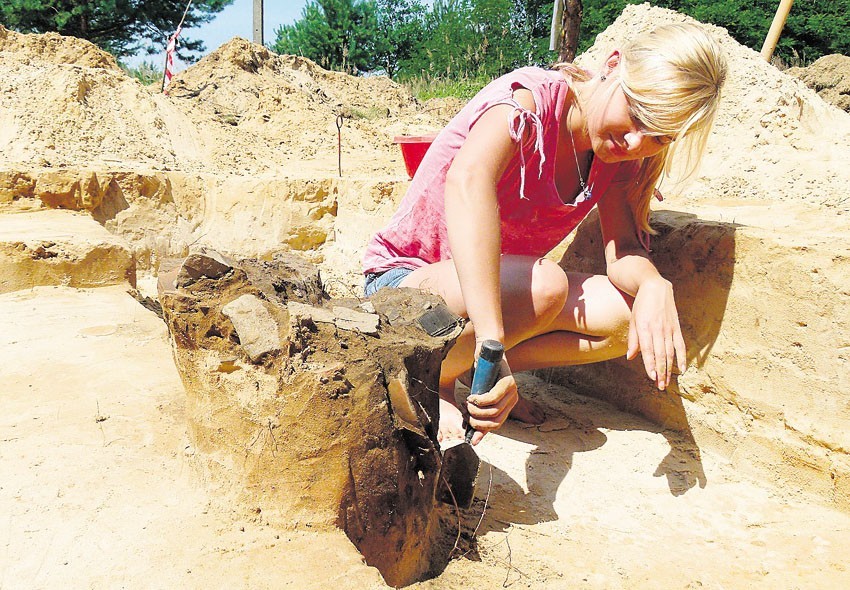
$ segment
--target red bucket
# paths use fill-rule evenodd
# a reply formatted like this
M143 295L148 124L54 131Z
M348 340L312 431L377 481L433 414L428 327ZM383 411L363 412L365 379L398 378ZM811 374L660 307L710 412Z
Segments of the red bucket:
M436 133L426 135L416 136L404 135L394 137L394 142L400 146L406 169L408 176L412 179L424 156L436 137Z

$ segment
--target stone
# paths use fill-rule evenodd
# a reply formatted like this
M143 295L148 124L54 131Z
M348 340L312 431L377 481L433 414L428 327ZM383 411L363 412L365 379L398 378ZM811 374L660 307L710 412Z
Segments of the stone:
M231 266L229 260L219 253L213 250L204 248L198 252L190 255L184 262L177 276L176 281L177 286L186 286L203 278L218 279L231 270Z
M334 322L337 327L348 330L356 330L362 333L374 335L378 333L379 317L376 313L366 313L339 306L333 306Z
M266 354L280 350L280 341L277 324L260 299L253 295L245 294L226 305L222 309L222 315L230 319L239 338L240 343L252 362L256 362Z
M288 301L287 307L293 319L314 323L319 322L333 324L335 323L335 317L332 311L325 309L305 304L295 301Z

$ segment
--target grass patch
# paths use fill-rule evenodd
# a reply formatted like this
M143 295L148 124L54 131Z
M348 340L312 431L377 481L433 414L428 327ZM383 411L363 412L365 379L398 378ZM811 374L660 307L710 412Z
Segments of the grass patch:
M463 77L455 79L432 77L413 77L399 81L418 100L423 101L433 98L439 98L452 97L467 100L471 98L491 80L487 78L473 78Z
M163 69L158 67L152 62L144 61L138 66L134 67L130 67L124 64L120 64L121 68L130 76L136 79L144 85L149 86L155 84L162 84L163 73Z

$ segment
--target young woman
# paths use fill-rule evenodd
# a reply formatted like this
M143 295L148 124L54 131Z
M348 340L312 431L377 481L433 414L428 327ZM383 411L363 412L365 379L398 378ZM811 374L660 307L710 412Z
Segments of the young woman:
M470 320L441 366L439 439L445 440L463 437L463 418L454 398L454 381L468 372L484 339L500 340L508 350L496 385L489 393L468 399L469 423L477 429L473 444L509 417L539 424L545 417L540 409L518 395L512 371L595 362L626 354L631 359L641 353L646 373L661 390L669 384L675 360L684 372L686 355L671 283L662 277L647 255L650 200L675 150L685 149L688 173L695 171L714 119L727 68L720 47L697 25L678 24L659 27L609 55L596 75L565 63L552 70L525 67L489 83L441 132L425 156L398 211L386 227L372 238L363 257L367 296L382 287L414 287L440 294L453 312ZM604 277L563 271L559 265L542 257L576 227L595 205L598 209L608 270Z

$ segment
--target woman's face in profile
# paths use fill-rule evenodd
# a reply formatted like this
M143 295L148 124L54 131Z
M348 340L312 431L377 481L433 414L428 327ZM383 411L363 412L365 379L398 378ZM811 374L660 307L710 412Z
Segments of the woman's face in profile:
M593 153L606 163L610 163L647 158L656 155L672 140L668 137L652 135L633 117L630 106L616 75L609 77L600 87L593 99L605 102L601 105L589 110L593 114L587 121ZM614 84L615 88L607 88L606 84Z

